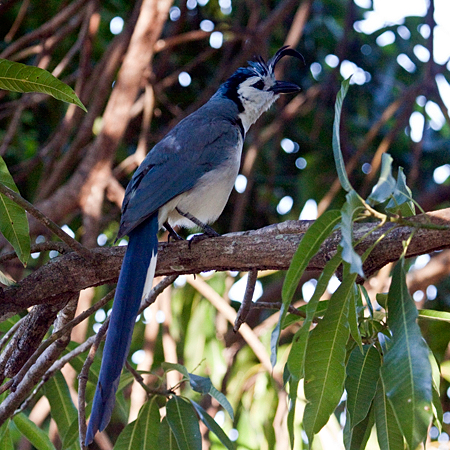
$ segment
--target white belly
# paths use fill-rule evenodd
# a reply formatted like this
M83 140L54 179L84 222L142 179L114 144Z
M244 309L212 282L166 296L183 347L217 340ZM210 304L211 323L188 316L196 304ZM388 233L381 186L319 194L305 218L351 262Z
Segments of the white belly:
M188 219L178 214L175 210L176 206L182 211L192 215L202 222L206 224L214 222L221 214L227 202L239 171L241 152L241 147L235 153L234 158L228 160L220 167L204 174L199 180L194 188L176 197L160 208L158 217L160 226L167 220L172 227L176 225L189 228L193 228L193 223Z

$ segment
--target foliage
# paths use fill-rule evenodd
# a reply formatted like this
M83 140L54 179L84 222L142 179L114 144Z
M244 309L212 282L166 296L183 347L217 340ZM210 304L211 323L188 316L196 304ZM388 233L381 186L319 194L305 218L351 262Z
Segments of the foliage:
M427 428L432 421L431 438L449 429L442 412L450 410L446 393L449 381L447 356L450 286L443 268L417 284L403 255L391 270L391 279L384 270L365 281L365 265L374 250L360 251L353 232L355 223L377 222L409 227L419 205L426 211L448 206L448 182L437 185L433 180L434 169L448 165L449 116L441 93L449 79L447 67L432 57L427 61L417 58L417 47L431 48L434 23L432 3L426 17L406 17L404 24L384 26L369 34L358 31L367 11L349 0L233 2L231 11L215 2L174 3L169 15L148 24L144 67L126 57L135 51L140 3L75 0L62 4L52 0L43 7L13 0L0 5L3 41L0 45L0 83L4 83L5 60L19 78L18 91L25 95L0 91L0 182L28 200L87 247L114 243L124 186L146 152L176 122L202 104L232 71L256 53L267 57L286 42L304 53L305 68L286 60L279 66L281 78L300 84L304 91L294 98L282 98L248 133L242 168L247 188L232 193L228 206L216 225L220 232L254 229L287 219L297 219L307 199L316 201L320 215L304 235L285 278L283 273L260 273L264 308L254 308L247 319L251 336L262 345L262 354L252 350L248 333L233 333L227 302L229 289L239 276L227 272L178 279L137 322L130 355L145 357L131 364L137 373L123 372L113 418L106 431L114 447L244 449L337 448L343 421L343 442L347 449L415 449L427 436ZM109 309L110 286L104 284L80 293L80 311L88 308L89 326L72 328L79 293L11 317L0 325L5 336L0 362L2 389L0 441L5 448L19 448L24 437L36 448L79 448L76 394L89 413L101 356L95 356L84 393L84 374L77 382L64 365L80 375L91 344ZM29 229L24 211L1 193L0 228L23 264L17 264L10 252L1 257L2 271L19 282L65 250L42 224L31 219ZM340 244L320 273L310 270L308 263L336 229L340 229ZM412 140L412 113L425 119L420 140ZM424 291L437 285L436 300L417 302L415 291ZM115 15L125 19L123 31L114 37L108 28ZM314 292L305 304L301 291L311 277L317 279ZM46 86L30 86L22 70L42 84L42 74L52 74ZM411 73L396 62L400 53L408 56L415 68ZM53 333L40 345L44 335L28 337L26 331L43 328ZM382 47L377 40L385 31L394 33L395 41ZM207 292L198 286L209 286L222 298L222 310ZM81 108L69 107L42 94L50 89L58 100L69 100ZM340 85L350 63L358 75ZM178 83L180 73L187 72L192 82L186 87ZM50 439L50 417L55 421L59 440ZM212 46L214 31L224 38L221 49ZM294 201L288 212L279 207L287 196ZM445 258L446 251L432 255L431 263ZM331 293L336 273L342 281ZM445 120L437 125L436 106ZM68 278L77 276L76 268L62 276ZM23 365L13 370L10 365L18 360ZM50 280L39 280L33 289Z

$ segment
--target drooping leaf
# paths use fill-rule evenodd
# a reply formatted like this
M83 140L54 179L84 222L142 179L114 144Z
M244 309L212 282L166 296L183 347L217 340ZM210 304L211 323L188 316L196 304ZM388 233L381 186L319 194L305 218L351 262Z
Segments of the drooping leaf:
M386 396L382 380L380 379L377 385L377 389L374 401L375 422L376 426L378 442L381 450L404 450L404 442L402 434L400 430L391 405Z
M278 342L285 316L301 277L310 260L318 251L322 242L328 237L338 223L340 218L340 211L327 211L316 220L307 231L303 237L294 255L290 266L287 272L283 286L282 293L282 308L281 308L278 322L272 333L271 340L271 362L274 367L276 363Z
M373 408L371 408L371 404L369 404L367 414L359 423L352 427L351 428L349 414L347 409L346 421L343 433L344 441L344 445L346 450L365 450L367 442L370 437L374 422L374 417Z
M12 441L9 428L10 422L10 420L6 420L0 428L0 450L14 450L13 442Z
M396 186L396 182L392 174L392 165L393 159L388 153L383 153L381 161L381 170L379 179L373 191L367 199L367 203L370 205L374 205L382 203L388 199L394 192Z
M337 171L340 183L344 190L349 192L353 189L350 183L346 172L345 165L340 145L340 121L343 102L348 90L350 82L350 77L342 82L341 87L336 99L335 106L335 116L333 126L332 148Z
M350 421L349 426L352 428L365 419L368 414L373 398L374 398L379 377L379 371L381 363L381 358L379 353L374 346L364 345L362 354L358 348L353 349L347 364L347 377L345 382L345 386L347 393L347 408L349 413Z
M229 450L235 450L236 446L229 438L223 430L217 423L200 405L193 401L191 402L200 418L200 419L206 426L210 431L214 433L223 445Z
M56 423L63 443L63 447L67 449L67 445L65 441L66 435L73 421L77 419L77 410L73 404L69 389L65 379L61 372L57 372L54 376L50 378L44 386L45 388L44 392L50 404L52 416Z
M34 92L42 93L50 95L57 99L68 103L72 103L78 106L86 112L87 110L73 90L73 89L55 77L49 72L43 69L3 59L0 59L0 89L23 93Z
M56 450L55 447L50 440L48 434L42 430L23 413L19 413L13 417L13 421L24 437L38 450Z
M190 402L178 396L173 396L167 403L166 407L168 424L175 437L180 450L202 450L202 445L201 436L198 421L193 407Z
M430 349L429 354L430 364L432 369L433 391L433 410L434 422L440 432L442 430L443 416L443 410L441 401L440 396L440 385L441 375L440 370L438 364L434 355Z
M159 450L157 443L158 443L158 438L160 431L160 421L161 421L158 404L157 404L155 396L151 400L146 402L142 407L139 412L137 420L138 431L140 435L141 443L141 450Z
M294 442L295 436L294 425L297 397L299 382L299 378L294 375L291 375L288 382L289 386L288 399L289 403L287 420L287 424L290 442L291 448L292 450L294 447Z
M361 353L363 352L363 347L361 335L359 330L357 305L361 300L361 294L359 289L357 285L354 285L352 296L349 305L349 312L348 319L349 323L350 333L353 339L357 344Z
M174 370L180 372L183 376L183 380L185 381L189 381L189 373L188 371L183 365L175 363L163 362L161 365L162 369L166 372L172 371Z
M178 444L172 431L169 425L166 417L164 417L160 425L160 429L158 439L158 450L179 450Z
M346 344L349 336L348 315L348 304L356 277L356 273L346 277L332 296L327 310L322 320L311 333L306 350L305 361L305 384L304 389L307 402L303 418L304 428L310 442L312 442L313 437L326 423L340 401L344 389L345 373Z
M30 241L28 221L25 210L3 194L0 194L0 231L12 246L23 265L26 266L30 253L31 242ZM0 182L17 193L19 192L9 172L4 160L0 156Z
M361 257L355 252L353 244L353 225L355 217L364 209L364 207L358 194L352 190L346 196L346 202L341 211L342 220L340 225L342 236L340 243L342 250L342 259L350 265L350 273L356 273L362 277L364 276Z
M410 449L414 449L427 437L427 430L432 417L432 373L428 354L428 350L416 321L418 315L417 310L406 286L406 275L404 267L404 257L402 256L393 271L391 286L389 291L387 304L388 310L388 318L387 323L392 333L392 338L389 348L384 357L384 363L381 370L381 374L386 395L390 402L399 425Z
M309 330L316 311L319 304L319 300L326 290L330 279L333 275L342 261L339 250L326 265L318 280L314 293L307 305L306 312L306 317L301 327L294 336L292 342L291 350L288 357L287 366L291 374L300 379L304 377L304 363L307 344L307 340L309 336Z
M403 171L403 167L399 167L399 169L396 184L394 191L393 196L390 200L386 206L386 212L394 214L398 214L404 217L408 217L412 216L416 214L415 205L412 199L412 193L406 183L406 178Z
M213 386L211 380L208 378L189 373L189 379L192 389L204 395L208 394L215 398L223 408L227 411L233 421L234 417L234 413L231 405L225 396Z
M120 434L114 446L114 450L134 450L143 448L142 443L141 436L139 432L139 426L136 420L126 425L126 426Z

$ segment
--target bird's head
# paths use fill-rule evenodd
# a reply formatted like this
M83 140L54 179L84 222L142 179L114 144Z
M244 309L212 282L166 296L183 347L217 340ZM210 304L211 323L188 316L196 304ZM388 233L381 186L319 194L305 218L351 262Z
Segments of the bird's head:
M239 116L242 121L246 133L251 125L279 98L280 94L294 93L300 91L301 88L295 84L288 82L276 80L274 70L276 65L283 56L293 56L303 61L302 55L295 50L285 46L278 50L274 56L266 62L260 56L254 61L249 61L249 66L245 68L239 68L219 89L218 93L234 101L239 109Z

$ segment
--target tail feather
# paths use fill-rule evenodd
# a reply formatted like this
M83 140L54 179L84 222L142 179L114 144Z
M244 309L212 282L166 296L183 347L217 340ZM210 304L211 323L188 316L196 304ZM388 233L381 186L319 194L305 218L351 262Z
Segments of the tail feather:
M156 213L129 233L129 242L122 266L116 290L103 356L101 368L86 437L86 446L92 442L97 431L102 431L109 423L115 402L115 396L119 382L121 372L126 360L129 350L136 318L143 294L151 289L156 263L158 243L157 237L158 225L158 218Z

